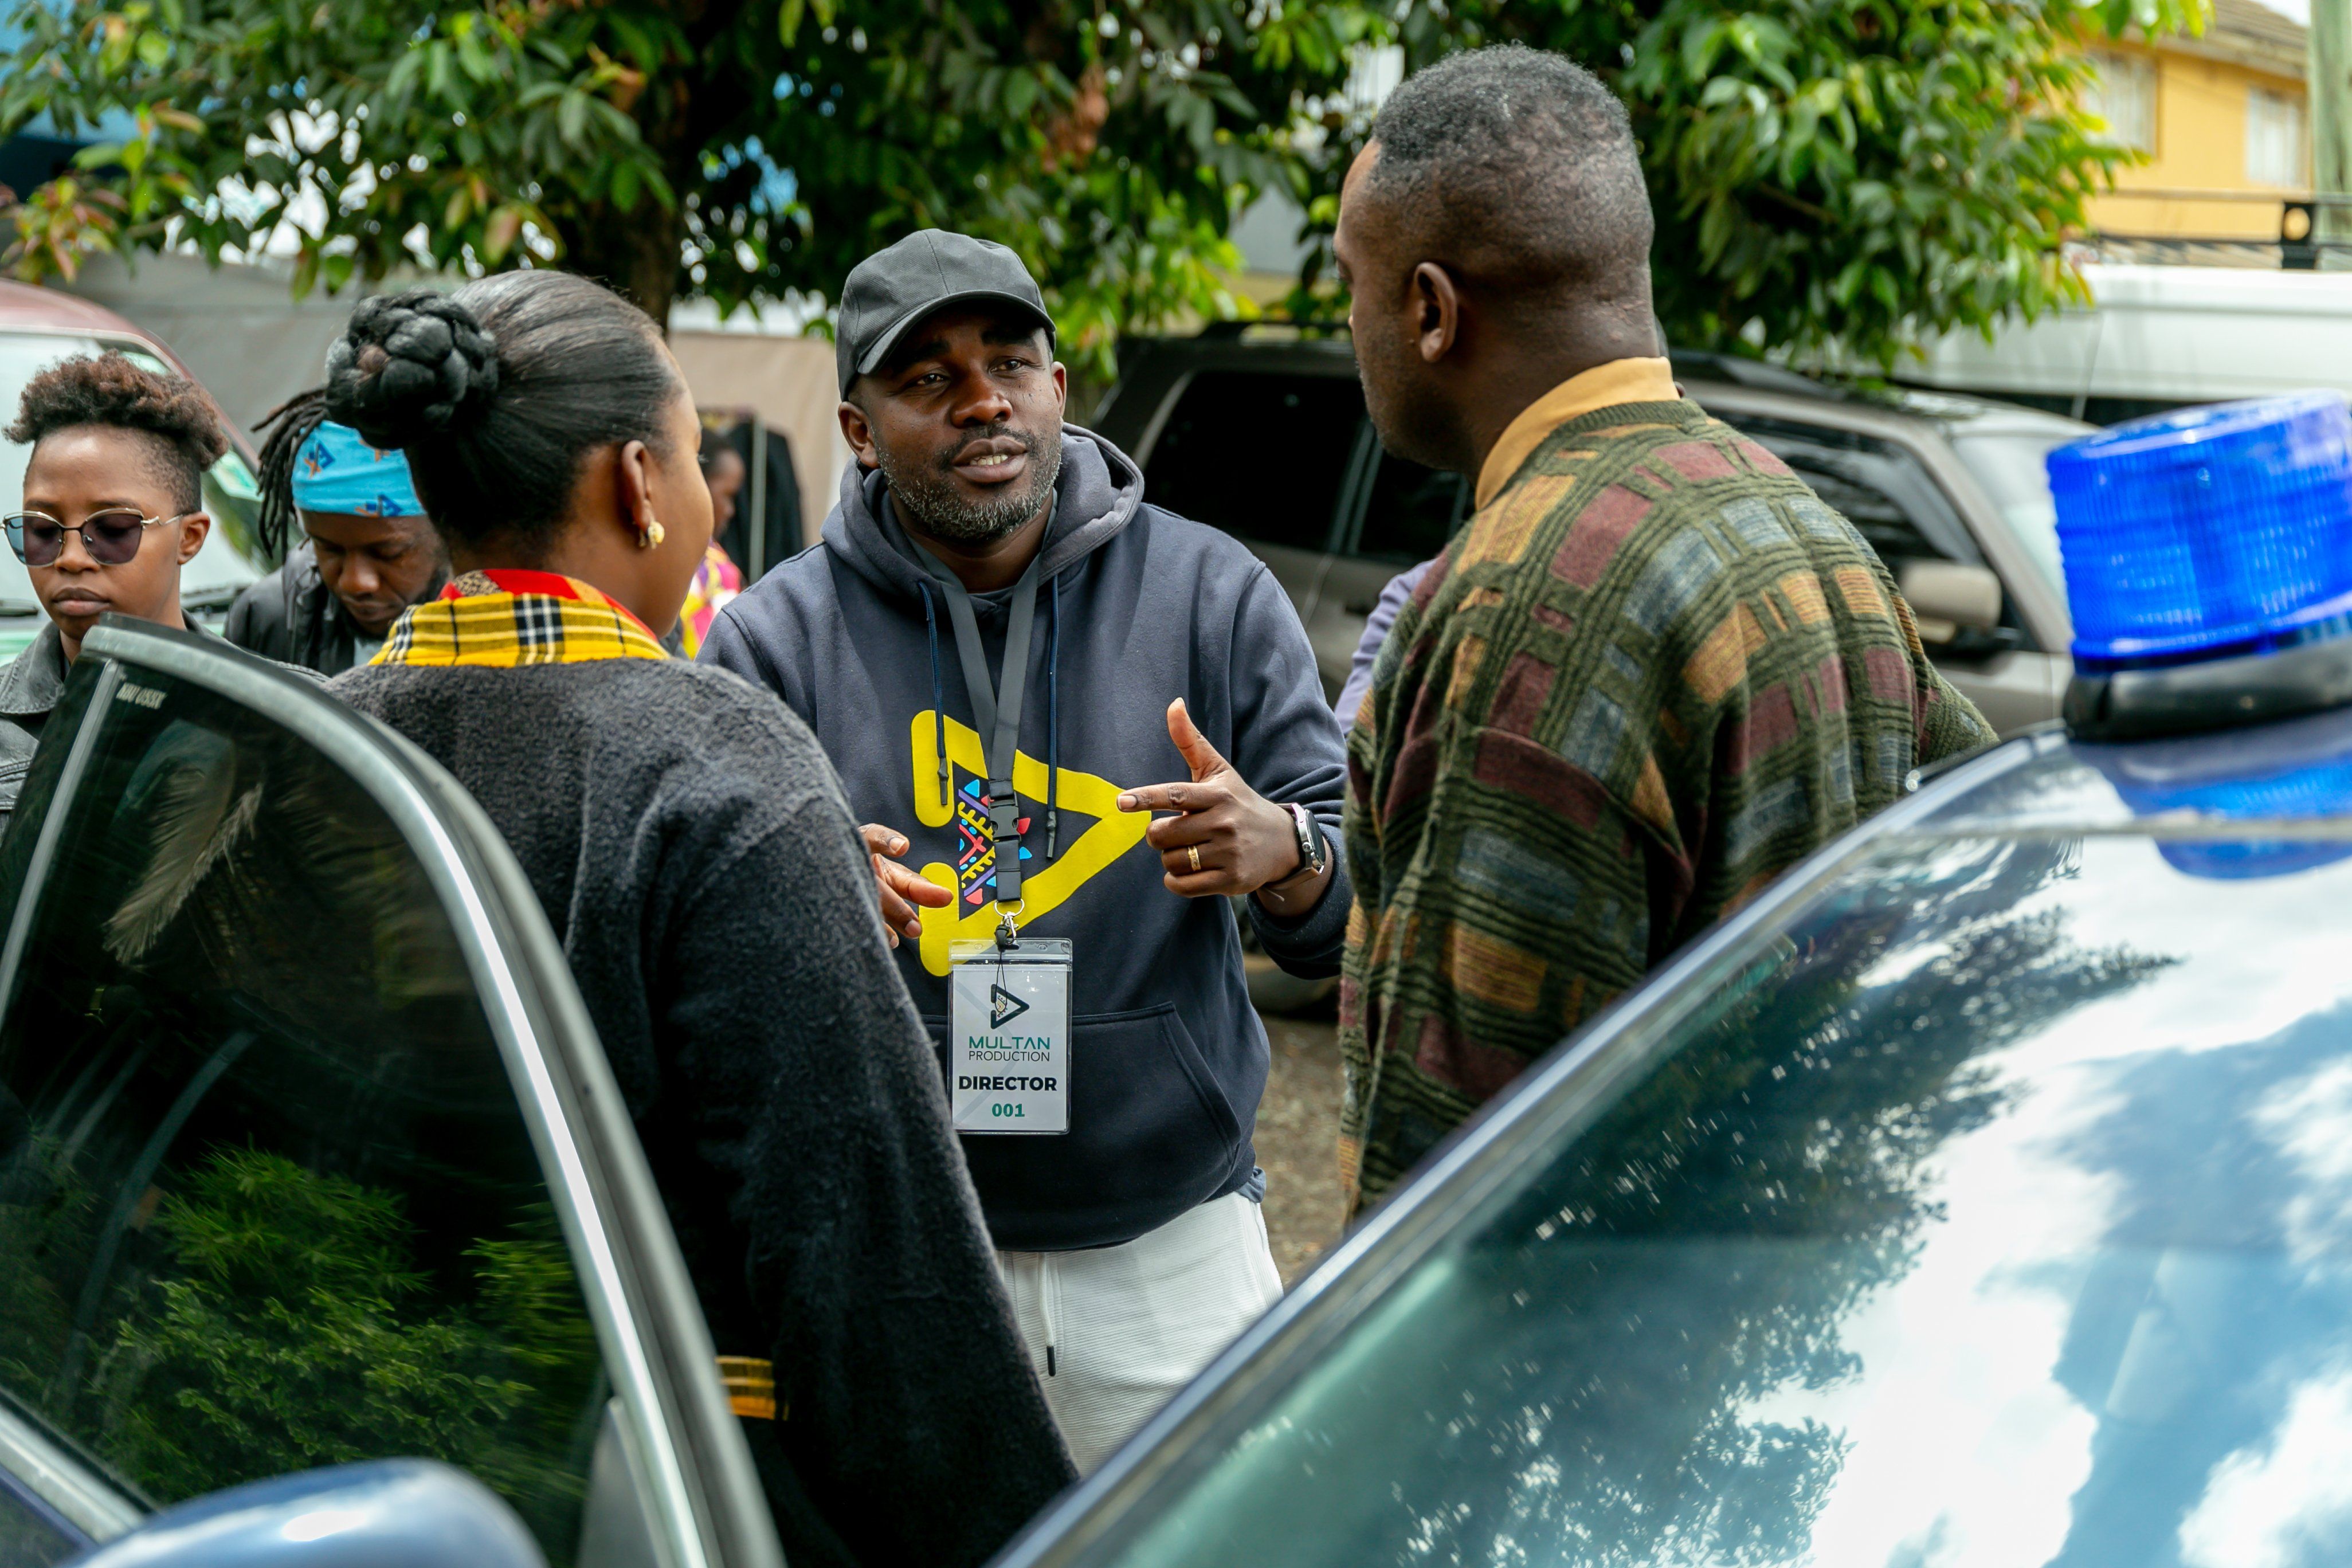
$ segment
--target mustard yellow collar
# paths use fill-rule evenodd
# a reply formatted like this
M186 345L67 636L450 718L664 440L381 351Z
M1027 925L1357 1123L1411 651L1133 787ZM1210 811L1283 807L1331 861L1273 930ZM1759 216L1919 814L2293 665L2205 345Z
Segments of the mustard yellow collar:
M446 586L441 597L404 611L373 665L510 667L528 665L580 663L615 658L662 658L669 657L657 638L630 611L587 583L553 574L501 570L467 574Z
M1568 379L1522 411L1506 428L1479 469L1475 502L1482 510L1505 488L1545 438L1565 423L1599 408L1621 404L1676 401L1680 395L1665 358L1627 358L1603 363Z

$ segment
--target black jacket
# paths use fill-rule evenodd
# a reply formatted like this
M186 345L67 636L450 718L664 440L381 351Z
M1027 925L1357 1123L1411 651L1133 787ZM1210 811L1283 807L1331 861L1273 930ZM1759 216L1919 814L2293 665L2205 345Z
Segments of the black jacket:
M940 1565L981 1563L1074 1475L1014 1331L924 1031L884 943L870 868L835 776L807 729L774 698L721 672L677 661L622 660L519 668L366 667L334 680L331 689L422 745L475 795L515 851L561 941L634 1117L722 1353L772 1356L787 1419L746 1422L793 1568L844 1563Z
M264 657L333 677L370 658L382 642L361 632L319 574L310 545L299 545L278 572L249 585L232 605L224 629L228 642Z
M46 623L31 645L0 668L0 829L5 829L23 786L48 715L61 697L68 668L56 623Z

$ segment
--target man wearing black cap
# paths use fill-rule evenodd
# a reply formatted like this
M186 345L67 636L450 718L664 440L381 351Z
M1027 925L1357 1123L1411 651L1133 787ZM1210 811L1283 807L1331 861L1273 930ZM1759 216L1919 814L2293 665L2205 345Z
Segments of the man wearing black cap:
M858 458L816 548L775 569L721 613L700 657L774 689L812 726L836 765L866 830L903 972L940 1044L958 1125L1034 1365L1081 1468L1089 1470L1280 1293L1262 1221L1251 1134L1268 1066L1265 1036L1248 1004L1232 900L1238 898L1267 952L1294 973L1334 972L1350 902L1336 839L1345 756L1302 626L1269 572L1229 536L1146 504L1137 465L1096 434L1063 424L1066 381L1040 291L1012 251L935 229L914 235L861 263L845 282L836 326L842 427Z

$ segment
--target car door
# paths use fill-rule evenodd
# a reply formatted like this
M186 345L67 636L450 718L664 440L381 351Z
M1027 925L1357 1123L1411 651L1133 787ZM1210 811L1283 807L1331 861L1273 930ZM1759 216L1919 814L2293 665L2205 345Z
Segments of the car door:
M479 810L427 757L328 695L215 640L111 619L85 642L0 856L0 1563L40 1568L123 1532L152 1510L266 1477L374 1458L437 1458L475 1475L517 1510L552 1564L775 1567L782 1555L672 1235L571 976L518 866Z
M1898 580L1911 563L1946 561L1980 566L1988 564L1973 531L1917 452L1885 435L1785 413L1761 414L1701 396L1709 412L1754 438L1783 461L1862 532ZM1990 635L1965 632L1927 650L1945 679L1969 699L2002 736L2055 716L2063 686L2062 663L2039 647L2006 584L2000 624Z

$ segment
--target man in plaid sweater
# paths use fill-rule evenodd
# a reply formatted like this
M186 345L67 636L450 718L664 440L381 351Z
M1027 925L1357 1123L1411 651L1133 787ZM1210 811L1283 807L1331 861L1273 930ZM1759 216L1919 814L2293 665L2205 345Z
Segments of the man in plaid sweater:
M1359 1203L1388 1188L1443 1136L1600 1007L1810 851L1896 798L1916 765L1990 742L1990 729L1933 669L1888 572L1863 539L1773 456L1681 398L1658 352L1649 291L1650 206L1625 111L1600 82L1568 60L1509 46L1462 55L1412 77L1390 100L1347 183L1336 248L1353 293L1351 322L1371 417L1391 451L1475 478L1477 511L1399 614L1353 723L1345 836L1356 897L1341 991L1341 1044L1348 1068L1341 1164Z

